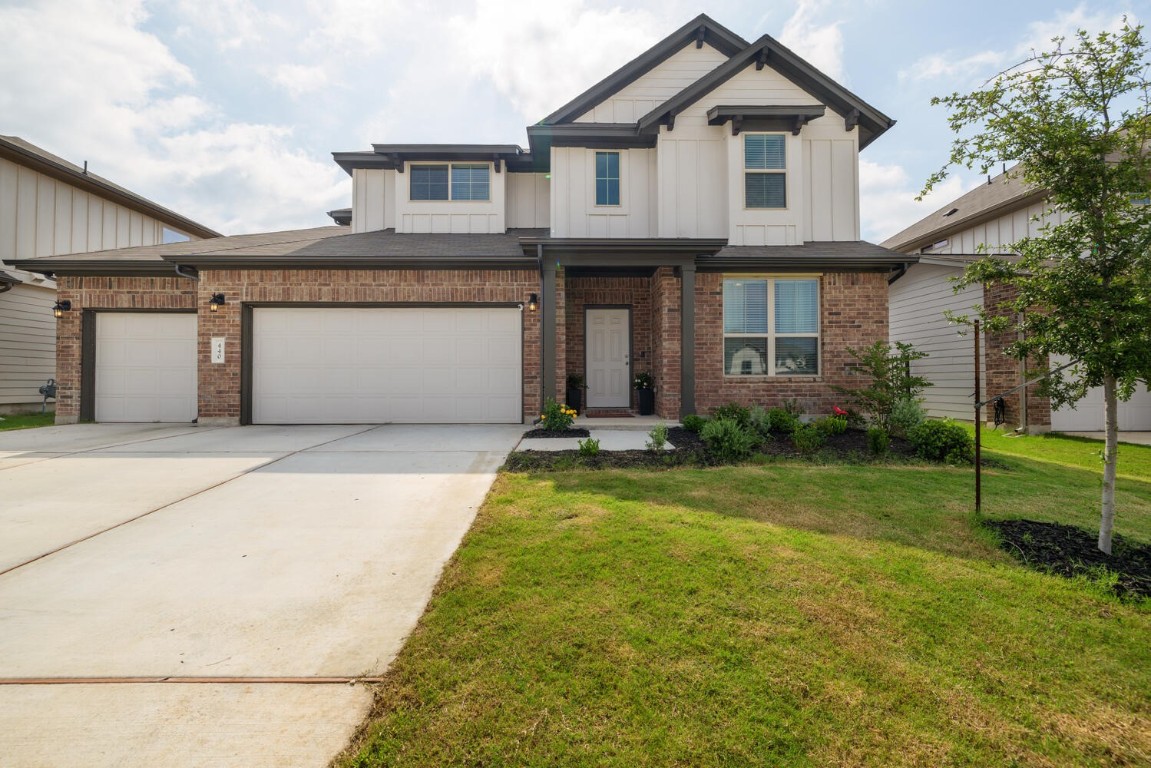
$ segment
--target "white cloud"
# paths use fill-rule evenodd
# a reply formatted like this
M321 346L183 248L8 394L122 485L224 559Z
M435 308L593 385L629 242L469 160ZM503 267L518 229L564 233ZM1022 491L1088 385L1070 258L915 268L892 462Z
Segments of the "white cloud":
M321 90L329 86L330 79L326 70L323 66L315 66L292 64L284 64L277 67L270 77L274 83L295 98Z
M411 12L417 4L404 4L397 0L309 0L308 7L309 14L317 20L317 24L304 40L303 48L327 54L342 51L361 57L376 52L386 44L390 36L410 34L411 30Z
M219 50L226 51L260 43L266 39L266 32L269 28L283 26L277 16L259 9L251 0L179 0L175 9L183 18L190 34L207 33L209 39L214 41ZM197 29L201 32L190 32Z
M781 42L833 79L839 82L845 82L845 74L843 62L843 39L839 21L823 24L817 23L817 18L821 16L828 4L825 0L799 0L795 12L785 23L779 38Z
M1031 22L1017 43L1007 50L985 50L964 56L948 52L923 57L898 74L901 80L920 81L944 78L970 84L978 84L1034 54L1052 50L1054 37L1072 38L1077 30L1084 29L1092 33L1118 30L1122 23L1122 15L1108 12L1089 12L1081 5L1069 11L1060 11L1051 20ZM1132 14L1127 14L1131 22L1137 22Z
M950 176L921 201L914 200L920 191L911 181L910 176L902 166L875 163L861 157L859 163L860 185L860 202L863 240L880 243L973 188L977 185L978 181L967 181L956 175Z

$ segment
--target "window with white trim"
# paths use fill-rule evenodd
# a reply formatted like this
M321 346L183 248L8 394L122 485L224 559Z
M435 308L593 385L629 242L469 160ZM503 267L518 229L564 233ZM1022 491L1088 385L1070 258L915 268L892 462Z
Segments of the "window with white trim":
M490 201L490 168L489 164L445 163L443 164L413 164L409 166L408 171L410 178L410 201Z
M724 352L724 374L728 376L772 376L819 375L819 278L781 278L738 277L723 279Z
M745 207L751 209L783 209L787 207L786 184L786 136L781 134L744 133Z
M620 206L620 153L616 151L596 151L595 156L595 205L600 206Z

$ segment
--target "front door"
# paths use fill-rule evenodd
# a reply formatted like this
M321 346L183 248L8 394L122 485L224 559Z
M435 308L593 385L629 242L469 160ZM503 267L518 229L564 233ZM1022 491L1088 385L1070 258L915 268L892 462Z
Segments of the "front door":
M586 372L588 391L587 407L592 408L629 408L631 400L630 361L630 309L586 309Z

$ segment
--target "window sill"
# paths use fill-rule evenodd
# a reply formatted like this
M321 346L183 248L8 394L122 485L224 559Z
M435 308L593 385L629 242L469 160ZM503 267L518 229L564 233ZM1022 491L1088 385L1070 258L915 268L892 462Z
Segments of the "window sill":
M738 382L742 381L749 382L823 382L823 377L817 374L813 375L738 375L724 374L724 380L727 382Z

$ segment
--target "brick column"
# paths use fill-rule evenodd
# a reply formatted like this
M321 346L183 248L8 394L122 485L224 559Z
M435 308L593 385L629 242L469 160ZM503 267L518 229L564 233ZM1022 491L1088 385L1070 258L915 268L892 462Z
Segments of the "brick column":
M652 320L654 357L652 370L656 392L656 412L661 418L678 419L680 415L682 378L681 365L681 286L671 267L664 266L658 268L652 279Z

